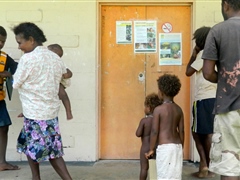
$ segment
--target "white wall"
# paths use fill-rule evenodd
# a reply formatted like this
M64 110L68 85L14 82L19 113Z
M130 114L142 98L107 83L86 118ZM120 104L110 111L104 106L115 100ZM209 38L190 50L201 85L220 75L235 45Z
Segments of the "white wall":
M54 43L58 43L63 46L64 52L63 59L68 68L72 70L73 74L70 87L66 89L71 102L74 119L70 121L66 121L65 110L62 105L59 115L60 125L64 146L66 146L64 159L67 161L95 161L98 157L98 142L97 135L98 119L96 112L97 106L96 67L96 28L96 16L97 10L95 1L91 0L92 1L67 2L62 1L36 2L31 1L27 2L8 2L4 3L0 2L1 9L0 14L0 24L8 31L8 36L7 41L3 50L15 59L18 60L22 55L21 51L17 49L17 45L14 34L11 30L11 27L25 21L30 21L36 23L44 32L48 40L44 45ZM9 140L7 152L7 159L11 161L26 160L25 155L19 155L16 151L16 140L23 123L23 118L16 118L21 111L21 105L19 100L17 91L15 89L13 96L13 100L7 103L8 108L13 124L10 128L9 136Z
M45 44L58 43L63 46L64 52L63 59L68 67L73 72L72 83L71 87L66 89L71 101L74 119L70 121L66 120L64 107L62 106L59 114L61 131L63 139L65 154L64 159L67 161L94 161L98 160L98 117L98 76L98 44L97 35L98 31L97 22L99 18L97 14L97 2L122 2L129 3L129 0L107 0L77 0L73 1L61 0L45 0L38 2L33 0L25 1L9 1L7 2L0 2L1 9L0 14L0 24L7 29L8 37L5 47L2 49L15 59L18 60L22 54L17 48L17 44L13 33L11 27L25 21L30 21L35 23L42 28L48 40ZM222 20L221 11L221 0L154 0L150 3L159 3L166 2L170 3L177 2L188 2L193 3L193 14L192 27L193 31L202 26L212 26ZM16 152L16 141L24 120L17 118L17 116L21 111L21 105L19 100L17 91L14 90L13 99L10 103L6 97L9 111L13 124L10 128L9 135L9 140L7 152L7 160L13 161L26 160L25 155L21 155ZM150 2L146 0L132 0L131 2L140 4ZM197 154L192 145L193 159L197 160ZM194 81L192 85L194 88Z
M197 29L203 26L207 26L211 27L220 22L223 21L222 15L221 12L221 0L196 0L193 7L193 32ZM199 162L200 160L198 153L196 149L195 143L192 138L191 141L191 151L190 149L191 155L191 160L195 162ZM191 100L193 103L194 99L194 92L195 82L195 78L193 75L191 78ZM193 49L194 47L194 42L193 40ZM191 113L190 113L191 115L193 114ZM193 117L189 118L192 119L192 118Z

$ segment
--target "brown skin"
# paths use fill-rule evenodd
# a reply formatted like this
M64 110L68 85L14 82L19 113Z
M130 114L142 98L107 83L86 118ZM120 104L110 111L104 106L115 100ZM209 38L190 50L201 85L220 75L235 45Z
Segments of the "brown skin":
M5 36L0 35L0 50L4 47L6 40L7 37ZM2 78L11 77L11 73L7 71L2 71L4 72L0 72L0 77Z
M209 59L204 59L203 70L203 74L205 79L213 83L217 83L218 82L218 78L217 73L215 70L216 61ZM222 14L224 18L224 20L226 20L232 17L240 17L240 11L235 11L225 0L222 4ZM235 177L231 176L221 176L221 180L240 180L240 178L239 176Z
M184 118L182 110L176 103L164 103L162 105L155 108L153 114L153 119L151 131L150 142L150 149L146 154L145 152L145 157L148 159L153 156L156 145L157 144L159 145L172 143L176 144L180 144L184 145ZM173 102L173 97L169 97L160 91L159 92L159 98L163 100L163 102L168 102L172 101Z
M7 170L17 170L21 169L17 166L10 164L6 161L6 152L7 148L8 134L9 126L3 126L5 127L0 127L0 171ZM5 36L0 35L0 50L4 47L7 37ZM3 78L10 77L11 75L11 73L7 71L2 71L4 72L0 72L0 77Z
M191 67L191 64L196 60L197 56L197 54L203 49L201 49L196 45L193 50L192 55L187 65L186 71L185 75L186 73L186 76L191 76L197 71L195 69Z
M210 160L209 155L211 144L211 142L212 134L200 134L193 132L192 131L192 135L196 145L196 147L200 157L200 161L199 170L197 176L201 178L204 177L208 176L208 174L212 175L210 172L208 173L208 169ZM192 76L196 71L197 70L190 66L196 60L197 56L197 55L202 49L200 48L196 45L193 50L192 55L187 65L186 72L185 74L188 76Z
M68 96L63 85L60 83L59 90L59 94L58 94L60 99L61 99L66 110L66 112L67 120L71 120L73 117L71 110L71 104Z
M136 135L137 137L141 137L141 141L142 143L140 151L140 162L141 168L139 178L139 180L146 180L147 178L148 173L149 165L148 159L145 158L145 153L149 151L150 143L150 136L151 132L152 120L153 118L150 116L142 118L136 131ZM145 107L145 114L149 115L150 113L150 107L146 106L148 107Z
M65 90L64 86L60 83L59 90L59 94L58 94L60 99L61 99L66 111L67 120L69 120L73 119L73 115L72 115L70 99L69 98L66 91ZM48 47L48 49L55 53L61 58L63 54L63 51L58 48L54 48ZM72 72L67 67L67 73L63 74L63 78L65 79L73 77L72 76Z
M41 46L43 44L41 43L37 43L32 36L31 38L30 36L29 40L24 39L22 35L20 34L15 36L16 40L19 45L19 49L20 49L25 53L33 51L37 46ZM55 170L59 175L62 179L66 180L70 180L72 179L67 169L64 161L62 157L61 158L57 158L49 160L51 164ZM34 162L29 156L27 156L29 165L30 165L31 170L32 174L32 180L40 180L40 173L39 164ZM19 117L21 115L20 113Z

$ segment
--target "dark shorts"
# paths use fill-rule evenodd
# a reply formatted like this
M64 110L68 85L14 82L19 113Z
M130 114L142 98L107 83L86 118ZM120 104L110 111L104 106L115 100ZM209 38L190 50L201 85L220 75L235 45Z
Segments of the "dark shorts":
M10 117L8 113L5 100L1 100L0 103L0 127L7 126L12 124Z
M35 120L24 118L24 124L17 141L17 151L20 153L24 153L28 156L34 161L36 162L40 162L46 160L58 158L64 156L62 142L59 126L58 120L57 116L56 118L49 120Z
M199 100L194 102L192 110L193 116L192 132L198 133L201 134L211 134L213 133L213 129L214 117L213 111L215 100L215 98L211 98L209 99Z

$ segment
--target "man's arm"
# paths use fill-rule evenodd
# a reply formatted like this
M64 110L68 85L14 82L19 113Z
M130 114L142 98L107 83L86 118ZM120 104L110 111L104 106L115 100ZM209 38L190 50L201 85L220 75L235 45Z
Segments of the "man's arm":
M4 72L0 72L0 77L2 78L11 77L11 73L8 71L2 71Z
M5 70L2 72L0 72L0 77L2 78L11 77L12 75L13 74L14 74L17 68L18 63L14 61L11 57L7 55L7 62L6 60Z
M204 59L203 68L203 75L205 79L213 83L217 83L218 79L217 73L215 69L216 61L212 60Z
M197 58L197 54L200 52L200 48L196 46L195 46L193 50L192 55L187 65L185 74L187 75L185 76L190 76L194 74L196 71L197 70L192 67L191 66L196 59Z

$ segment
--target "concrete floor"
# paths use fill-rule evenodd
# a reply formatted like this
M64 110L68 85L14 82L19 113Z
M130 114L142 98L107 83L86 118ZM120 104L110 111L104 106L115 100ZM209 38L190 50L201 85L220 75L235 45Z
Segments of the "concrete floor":
M66 162L69 171L73 179L74 180L138 180L139 172L140 165L138 160L102 160L97 162ZM10 162L15 165L19 165L21 168L20 170L10 171L0 171L0 180L31 180L31 172L29 166L27 162ZM59 176L55 172L49 163L50 162L45 162L40 165L41 176L42 180L60 180ZM200 180L192 175L192 174L198 170L198 164L189 162L184 162L183 171L183 175L182 180ZM213 178L207 178L210 180L218 180L221 178L217 175Z

